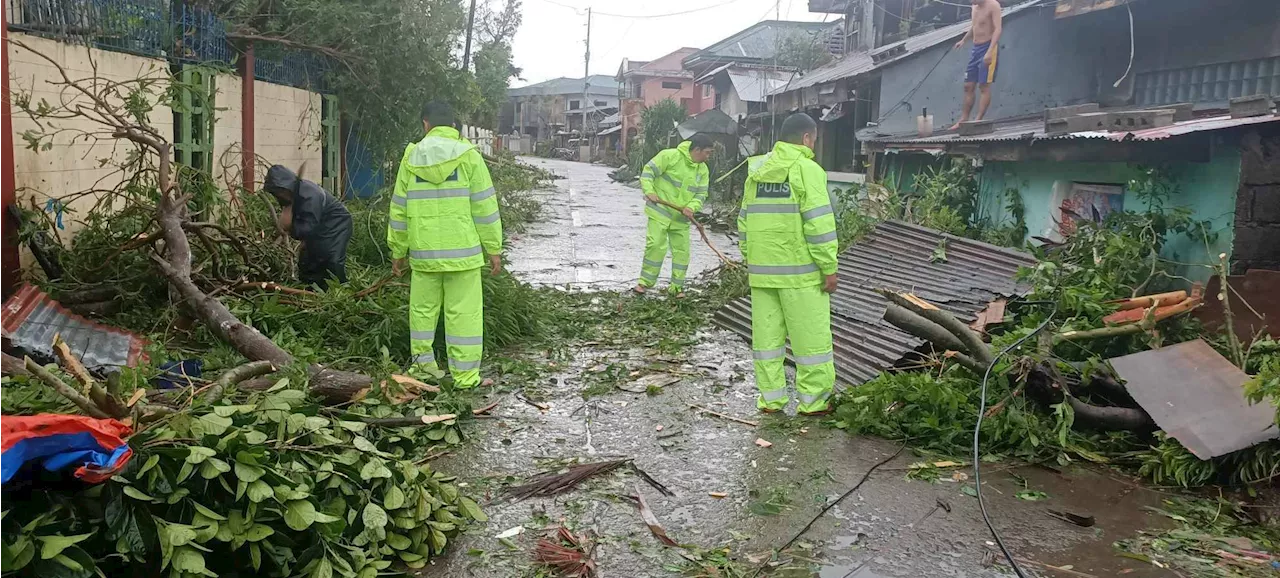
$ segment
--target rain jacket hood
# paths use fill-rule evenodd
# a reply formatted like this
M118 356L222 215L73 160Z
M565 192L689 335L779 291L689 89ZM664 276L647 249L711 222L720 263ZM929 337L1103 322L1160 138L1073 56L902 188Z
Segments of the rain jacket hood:
M264 179L264 188L270 191L286 192L291 200L292 221L289 234L302 243L299 259L298 277L304 282L324 285L330 275L346 282L345 265L347 247L353 228L352 218L342 202L315 183L298 177L293 171L282 165L275 165L269 168Z
M813 159L814 155L813 151L806 146L783 142L778 142L767 156L759 168L753 175L757 182L770 183L780 183L786 181L793 166L802 159Z
M476 147L461 137L458 130L448 126L438 126L432 128L425 136L441 138L425 138L410 147L404 161L408 171L414 175L434 184L440 184L450 177L458 167L466 153Z

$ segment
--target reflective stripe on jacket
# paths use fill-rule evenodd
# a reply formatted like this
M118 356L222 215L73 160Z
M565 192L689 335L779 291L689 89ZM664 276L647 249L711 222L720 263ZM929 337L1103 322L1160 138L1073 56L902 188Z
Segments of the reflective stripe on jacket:
M779 288L797 288L821 284L824 276L836 273L838 244L835 220L827 188L826 172L812 160L813 152L807 147L779 141L768 155L749 159L748 168L758 163L754 170L749 170L738 220L741 248L748 267L750 285L754 287Z
M481 154L452 127L433 127L422 140L407 147L399 167L391 205L387 239L393 258L409 258L413 270L428 272L463 271L483 266L486 254L501 254L503 239L498 202L488 170Z
M680 207L688 208L694 212L699 211L707 197L709 186L709 172L705 163L694 163L689 152L690 142L686 141L674 148L663 150L650 160L642 170L640 180L642 189L645 194L655 194L659 198ZM688 220L677 210L661 204L646 202L646 215L665 223L675 222L688 224Z

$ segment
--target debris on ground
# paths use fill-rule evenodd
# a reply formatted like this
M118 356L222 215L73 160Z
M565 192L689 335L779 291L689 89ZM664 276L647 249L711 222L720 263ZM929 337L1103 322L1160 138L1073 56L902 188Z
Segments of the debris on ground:
M636 503L642 519L652 533L659 541L668 546L677 547L679 544L669 537L665 529L648 505L637 486L635 492L631 497Z
M533 556L535 561L550 568L559 576L567 578L593 578L596 574L596 563L593 557L595 544L586 534L576 535L562 525L554 530L550 536L539 539L535 547Z
M507 498L515 500L522 500L533 497L550 497L570 490L590 478L611 472L622 466L631 463L629 458L609 461L575 465L559 471L544 473L535 476L524 484L509 488L504 492Z
M129 332L93 321L70 311L33 285L25 285L4 302L3 333L5 340L21 351L48 359L54 358L54 337L61 335L71 350L78 352L87 368L99 371L107 371L136 366L144 357L143 351L148 341Z

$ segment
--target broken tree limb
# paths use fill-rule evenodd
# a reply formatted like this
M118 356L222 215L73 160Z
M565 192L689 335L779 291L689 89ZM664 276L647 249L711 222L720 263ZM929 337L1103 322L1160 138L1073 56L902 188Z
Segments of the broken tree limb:
M205 395L205 400L211 404L217 404L224 396L227 389L251 378L266 375L278 370L272 361L252 361L223 372Z
M1075 413L1075 421L1083 427L1100 431L1151 431L1156 427L1154 422L1148 413L1140 409L1117 407L1101 407L1090 404L1067 394L1066 399Z
M911 335L925 340L938 348L944 349L955 353L949 357L975 373L981 373L985 371L985 367L967 353L968 348L951 333L941 326L894 303L889 303L884 316L885 321Z
M760 423L735 417L714 411L699 405L693 404L689 404L690 409L691 408L707 414L724 419L753 427L758 427Z
M980 336L951 314L936 307L910 294L900 293L885 289L878 291L890 302L943 328L964 345L964 353L968 354L984 368L992 363L993 357L989 347L983 342Z
M689 218L690 222L696 227L702 240L717 256L724 264L730 267L735 268L740 266L740 264L727 258L711 241L706 232L704 225L695 218ZM685 208L659 198L657 203L669 207L679 212L683 212Z
M301 296L315 296L318 294L313 291L284 286L273 282L245 282L234 286L232 290L241 291L259 290L266 292L275 292L288 295Z
M456 414L441 414L437 415L428 415L387 418L361 418L360 421L374 427L415 427L434 424L452 420L458 417Z
M97 407L94 403L30 358L26 357L24 361L25 368L42 382L70 401L88 416L105 419L110 417L101 409Z
M32 374L25 368L23 361L6 353L0 352L0 371L3 375L14 376L28 376Z
M54 351L61 365L81 386L82 393L88 396L89 400L105 414L118 417L127 413L89 373L82 363L70 350L68 344L61 339L60 335L55 335L54 344Z

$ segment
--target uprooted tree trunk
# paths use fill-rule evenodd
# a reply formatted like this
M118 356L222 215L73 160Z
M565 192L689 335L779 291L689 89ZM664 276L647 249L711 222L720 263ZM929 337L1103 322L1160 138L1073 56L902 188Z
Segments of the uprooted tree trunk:
M981 337L953 315L912 295L881 289L880 293L889 301L884 319L892 325L941 349L949 352L947 356L979 375L984 374L995 358L992 348L982 341ZM1139 407L1099 406L1085 402L1072 393L1066 378L1060 374L1051 362L1024 357L1013 364L1014 371L1024 384L1027 398L1046 410L1052 405L1065 402L1075 411L1074 428L1104 431L1150 431L1155 427L1150 415ZM1077 387L1079 392L1096 391L1110 398L1127 397L1121 385L1111 375L1087 375Z
M154 218L162 244L148 243L138 248L152 251L151 261L173 290L212 333L250 360L268 362L278 368L293 364L292 356L259 331L238 319L223 303L200 288L192 278L192 253L188 231L202 225L189 220L186 207L193 195L182 192L174 175L171 143L145 121L145 115L136 115L124 109L123 83L94 76L74 81L59 62L15 40L16 45L47 61L60 75L61 80L52 82L73 94L74 106L64 104L61 118L76 117L87 119L107 127L111 138L127 140L135 144L145 153L154 154L157 161L157 184L160 194ZM361 374L334 370L314 363L308 367L311 391L329 402L344 402L373 382L370 377Z

